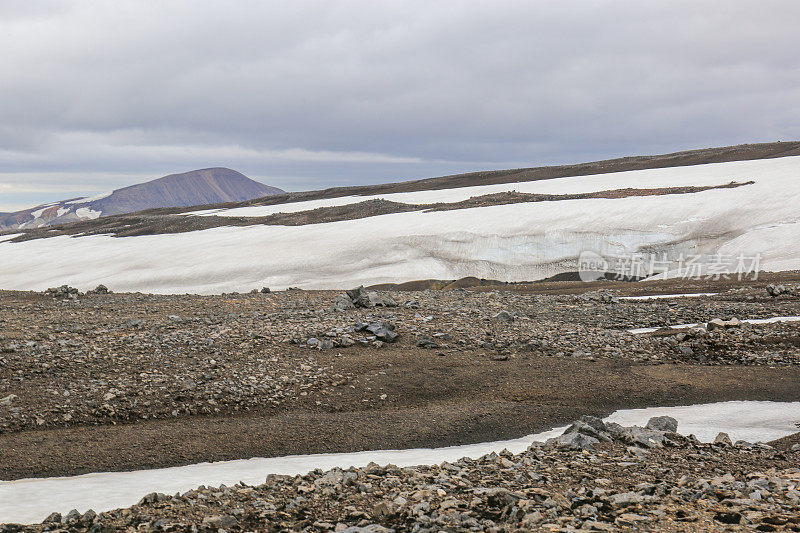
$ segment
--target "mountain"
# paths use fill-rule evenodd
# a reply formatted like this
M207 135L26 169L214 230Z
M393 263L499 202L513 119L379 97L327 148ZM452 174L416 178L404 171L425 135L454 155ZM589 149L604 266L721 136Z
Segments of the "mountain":
M85 291L101 283L116 291L214 294L263 287L337 288L431 279L452 280L469 276L502 281L532 281L560 275L616 273L635 279L658 273L672 276L800 269L800 143L774 143L567 166L480 173L393 184L283 194L247 201L188 208L158 209L0 235L0 288L38 290L66 283Z
M236 171L226 168L208 168L179 174L175 174L90 197L75 198L41 205L25 210L12 213L0 213L0 229L25 229L49 226L112 215L129 213L153 208L184 207L225 202L238 202L283 193L281 189L256 182Z

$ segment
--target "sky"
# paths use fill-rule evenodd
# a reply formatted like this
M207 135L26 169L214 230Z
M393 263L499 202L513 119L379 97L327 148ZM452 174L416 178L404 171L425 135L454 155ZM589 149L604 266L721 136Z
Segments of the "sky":
M267 184L293 190L404 180L470 171L568 163L742 143L800 139L800 56L797 52L800 2L793 0L729 0L415 1L147 1L0 0L0 211L10 211L60 199L89 195L178 172L215 166L230 167Z

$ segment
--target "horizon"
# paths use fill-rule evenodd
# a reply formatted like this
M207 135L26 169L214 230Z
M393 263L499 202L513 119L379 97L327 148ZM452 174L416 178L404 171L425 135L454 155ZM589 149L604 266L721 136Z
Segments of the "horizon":
M575 161L545 164L534 164L524 167L494 168L480 168L457 173L426 176L401 177L372 183L334 183L319 189L282 189L286 192L295 192L324 189L332 187L344 187L360 185L372 185L393 183L477 172L485 172L554 166L591 163L626 157L668 155L705 149L723 148L723 146L700 147L661 153L634 154L598 159L590 161ZM270 186L274 185L240 171L237 169L222 165L216 165L170 173L154 177L145 177L140 181L120 185L116 188L103 191L93 191L88 194L81 194L65 198L61 197L42 201L36 204L24 204L15 209L4 209L0 203L0 214L7 214L43 206L61 201L65 201L88 198L98 194L111 193L123 188L156 180L167 176L211 169L226 169L235 171L254 181ZM769 141L743 143L729 146L735 146L765 144L772 144ZM778 144L785 143L800 142L800 140L778 140L773 142Z

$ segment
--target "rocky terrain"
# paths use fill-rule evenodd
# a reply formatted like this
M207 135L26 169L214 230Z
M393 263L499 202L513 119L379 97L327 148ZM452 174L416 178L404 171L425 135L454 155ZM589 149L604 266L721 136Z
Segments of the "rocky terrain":
M559 296L528 295L516 292L455 290L390 293L362 291L354 298L332 291L291 291L204 297L96 293L81 295L76 292L3 293L0 348L0 431L81 424L99 424L265 408L291 403L329 404L329 397L349 386L354 374L334 360L358 352L379 359L385 351L422 349L431 357L466 356L480 363L547 358L568 358L588 361L615 360L649 364L800 366L800 337L794 323L725 326L679 330L661 330L648 334L630 334L627 329L690 323L705 323L716 319L800 316L800 299L791 294L771 297L763 287L730 290L712 297L645 300L618 300L611 291Z
M565 282L479 286L469 289L406 291L268 291L210 296L115 293L102 286L86 294L64 286L43 292L0 292L0 479L168 466L220 459L395 447L437 446L516 437L562 424L582 414L603 415L620 408L742 399L800 400L800 338L796 323L749 324L741 320L800 315L793 274L766 281L704 282L704 291L720 293L699 298L629 300L625 295L670 291L698 292L698 284L656 283ZM705 327L634 334L629 329L701 322ZM567 294L578 286L583 293Z
M28 530L193 530L418 531L621 529L684 531L725 529L798 530L799 478L796 436L768 446L728 442L723 435L715 446L677 435L671 421L654 420L649 428L625 429L596 420L616 409L740 399L800 400L800 339L797 322L750 324L744 320L800 316L797 275L789 273L752 280L709 280L620 283L603 281L502 284L470 279L425 285L450 289L317 291L253 289L251 293L208 296L117 293L102 285L84 294L66 285L41 292L0 291L0 479L149 468L246 457L446 445L510 438L561 425L586 414L565 435L517 456L507 453L442 465L407 468L380 466L267 479L263 486L203 487L178 496L149 495L136 507L107 513L57 516ZM706 292L711 296L642 300L630 296ZM657 328L645 334L628 331L644 327ZM690 328L666 329L680 324L699 324Z
M6 524L4 531L299 531L360 533L466 531L753 531L800 531L800 447L732 442L722 433L709 445L678 433L678 421L669 417L652 418L646 427L624 427L589 416L574 422L562 436L535 444L518 456L507 452L436 465L401 468L371 463L368 467L318 471L292 477L271 475L260 486L204 487L173 495L153 493L144 496L138 506L104 513L73 511L65 515L53 513L42 524L25 527Z

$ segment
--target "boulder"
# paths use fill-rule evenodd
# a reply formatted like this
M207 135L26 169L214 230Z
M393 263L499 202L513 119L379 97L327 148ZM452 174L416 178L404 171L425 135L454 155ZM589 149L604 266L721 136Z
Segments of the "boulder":
M369 307L397 307L398 305L396 301L389 294L383 293L372 292L368 292L367 296L370 303Z
M509 312L504 310L499 312L493 317L495 321L506 323L512 323L515 319L514 315Z
M784 294L793 294L793 290L785 285L775 285L771 284L766 287L767 293L774 298Z
M79 295L78 289L67 285L63 285L58 287L49 288L44 291L45 294L58 299L77 299Z
M385 321L377 321L369 324L365 329L374 335L378 340L389 343L394 342L399 335L393 331L395 326Z
M431 337L426 335L422 335L416 340L416 345L423 348L428 349L438 348L438 344Z
M610 442L612 441L611 437L602 429L598 429L592 425L581 420L579 420L574 422L565 430L564 435L576 433L591 437L599 441Z
M221 516L213 516L204 518L202 522L202 526L224 529L230 529L238 526L238 520L232 516L225 515Z
M720 432L714 439L713 444L718 445L731 446L732 442L728 434L724 432Z
M566 433L554 438L549 439L546 441L546 445L558 448L571 449L582 449L594 446L600 442L598 439L581 433L574 432L572 433Z
M741 326L741 321L735 317L728 320L724 320L719 318L715 318L709 321L706 327L707 331L712 331L722 329L733 328Z
M675 418L668 416L661 416L657 417L652 417L645 426L648 429L669 432L673 433L677 432L678 422Z
M103 284L99 284L94 290L90 291L91 293L96 294L107 294L110 292L108 288L104 285Z
M372 307L368 292L366 290L363 285L353 289L345 291L347 295L355 307L359 307L366 308Z
M336 311L344 311L352 309L356 307L352 301L348 296L344 295L339 295L329 310Z

